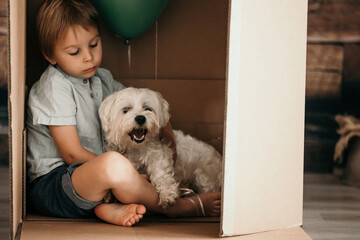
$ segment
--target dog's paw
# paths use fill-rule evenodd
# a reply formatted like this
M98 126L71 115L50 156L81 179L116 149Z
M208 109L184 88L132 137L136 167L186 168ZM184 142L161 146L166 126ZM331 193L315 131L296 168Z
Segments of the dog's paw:
M163 191L159 193L159 206L163 207L161 208L166 208L174 204L176 199L179 197L179 192L178 194L177 188L174 192L174 190L172 191L166 190L168 191Z

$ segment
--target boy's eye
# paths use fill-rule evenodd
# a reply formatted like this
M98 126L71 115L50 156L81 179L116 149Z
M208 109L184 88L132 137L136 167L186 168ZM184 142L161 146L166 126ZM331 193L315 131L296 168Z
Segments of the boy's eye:
M73 56L78 54L79 52L79 50L75 51L77 52L74 52L68 53Z
M97 47L98 43L97 41L95 44L91 44L90 47L93 48Z

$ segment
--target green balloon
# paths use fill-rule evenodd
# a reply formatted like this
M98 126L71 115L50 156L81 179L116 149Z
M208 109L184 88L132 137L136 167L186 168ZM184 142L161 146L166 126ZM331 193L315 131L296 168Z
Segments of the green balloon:
M105 21L116 34L126 39L136 38L148 30L156 21L161 15L165 9L167 5L170 0L92 0L95 6L99 13Z

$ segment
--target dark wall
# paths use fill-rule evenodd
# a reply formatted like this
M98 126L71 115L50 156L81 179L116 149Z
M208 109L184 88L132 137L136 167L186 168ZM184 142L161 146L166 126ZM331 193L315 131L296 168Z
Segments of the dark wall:
M0 164L8 164L8 130L7 126L8 122L7 109L7 86L8 64L8 53L7 55L8 46L7 33L8 35L7 24L7 0L0 0Z

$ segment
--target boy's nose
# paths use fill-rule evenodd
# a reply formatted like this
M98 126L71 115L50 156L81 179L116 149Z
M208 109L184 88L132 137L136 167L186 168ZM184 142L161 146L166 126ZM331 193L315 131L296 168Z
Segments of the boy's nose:
M91 51L87 50L88 51L84 51L84 62L87 62L92 60L93 59L93 55L92 55Z

